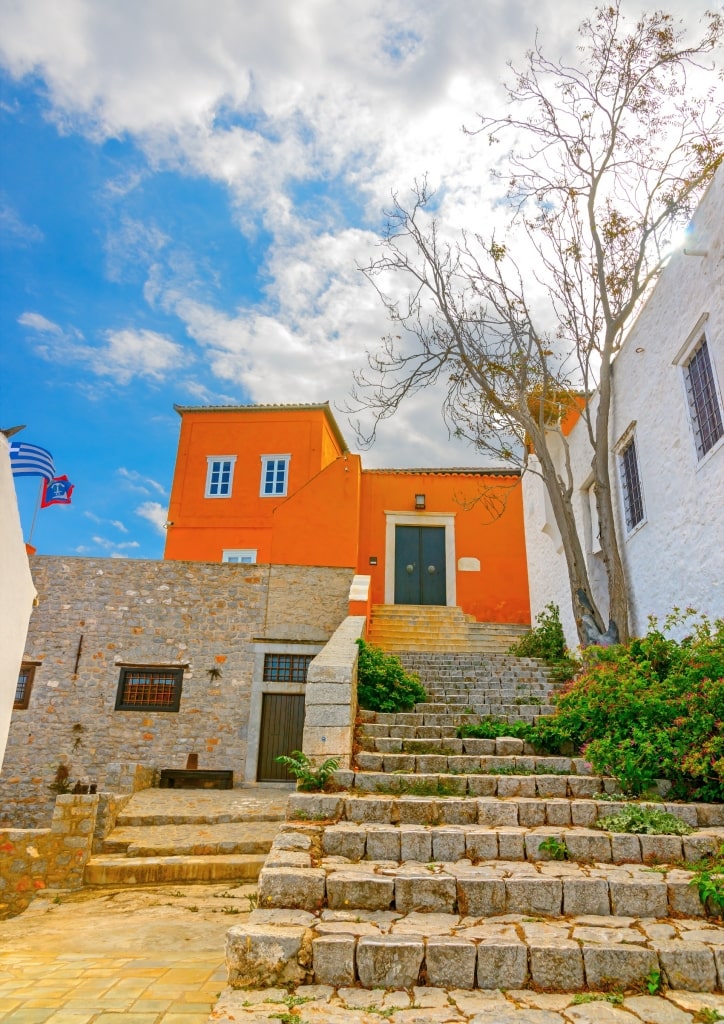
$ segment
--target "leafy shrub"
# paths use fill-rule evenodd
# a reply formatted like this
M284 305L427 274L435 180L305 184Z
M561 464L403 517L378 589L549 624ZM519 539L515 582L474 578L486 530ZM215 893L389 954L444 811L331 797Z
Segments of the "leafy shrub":
M456 731L457 736L463 738L469 737L473 738L494 739L500 737L510 737L530 740L534 733L534 728L522 721L510 722L504 719L499 719L492 717L485 717L477 724L462 724Z
M390 655L360 639L357 642L359 646L358 671L358 700L360 707L366 710L389 713L411 710L415 704L426 701L426 693L415 674L406 671L397 657Z
M641 795L660 777L672 780L674 798L724 800L724 621L701 620L687 637L679 642L665 635L665 631L688 620L691 612L682 615L675 611L659 630L657 621L651 618L647 635L626 645L586 650L586 669L556 699L556 714L537 722L532 740L540 749L555 750L568 743L581 752L598 773L616 776L627 794Z
M655 835L673 835L680 836L692 834L696 830L674 815L660 809L636 805L630 805L617 813L600 819L595 823L595 827L610 832Z
M559 606L549 602L536 618L536 627L528 632L509 648L509 652L520 657L532 657L542 659L551 668L550 677L554 683L562 683L571 679L580 668L580 664L567 648L560 618Z
M331 776L339 767L339 761L333 758L328 758L320 766L315 766L313 761L302 751L294 751L289 755L277 756L276 761L282 764L297 780L299 789L305 791L313 791L322 790Z

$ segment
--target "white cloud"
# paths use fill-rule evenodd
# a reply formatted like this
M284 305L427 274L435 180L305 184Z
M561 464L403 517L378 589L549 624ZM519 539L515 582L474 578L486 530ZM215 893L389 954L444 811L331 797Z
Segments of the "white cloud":
M167 520L167 509L158 502L149 501L141 504L135 509L135 513L149 522L161 533L164 533Z
M64 332L61 327L55 323L49 320L41 314L32 312L25 312L18 317L18 323L40 333L47 333L60 335Z
M139 548L141 544L137 541L128 541L119 543L98 535L94 535L91 539L95 545L110 553L118 553ZM124 554L122 557L126 557Z
M144 476L137 471L128 469L124 467L120 467L116 472L126 483L129 489L144 494L149 494L152 490L164 496L166 492L162 484L149 477Z
M107 524L112 526L117 529L122 533L127 534L129 531L122 521L105 519L86 509L83 513L84 517L99 525Z
M22 247L43 241L44 237L43 233L37 225L26 223L12 206L3 200L0 195L0 233L8 241Z

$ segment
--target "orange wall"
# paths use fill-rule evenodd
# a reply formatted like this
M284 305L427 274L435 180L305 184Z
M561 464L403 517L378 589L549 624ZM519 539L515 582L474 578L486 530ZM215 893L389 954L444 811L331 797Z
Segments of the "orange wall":
M288 496L318 473L334 454L335 439L328 428L323 409L281 409L269 409L184 411L168 517L172 524L168 530L164 558L221 561L223 548L256 548L258 562L271 561L271 531L273 514L287 498L283 497L263 497L259 494L261 477L261 455L289 455ZM231 498L206 498L207 456L236 455Z
M455 564L462 557L480 559L480 572L456 571L457 604L480 621L530 623L530 612L523 526L522 491L518 477L489 476L482 479L485 499L466 508L481 492L481 478L463 474L447 474L363 471L358 573L372 576L372 602L383 603L385 596L385 571L386 511L414 515L414 498L416 493L426 494L426 513L454 514L455 518ZM502 513L497 514L487 507L491 500ZM369 564L369 556L376 556L378 564L374 567ZM425 525L425 513L420 516L420 525Z
M289 564L346 567L354 568L357 562L359 523L361 461L359 456L349 454L339 457L276 509L273 516L273 537L271 549L271 561L275 564Z

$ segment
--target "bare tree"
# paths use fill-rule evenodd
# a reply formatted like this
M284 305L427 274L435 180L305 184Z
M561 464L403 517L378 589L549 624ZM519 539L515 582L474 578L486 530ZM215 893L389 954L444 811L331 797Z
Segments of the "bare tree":
M698 62L721 41L722 17L709 13L701 39L687 47L671 16L657 11L627 28L616 0L580 25L579 59L575 67L547 59L538 41L507 87L510 113L502 118L482 116L477 131L496 143L510 134L516 148L507 154L511 218L504 239L463 233L451 238L431 214L431 195L425 182L416 186L411 206L395 201L379 257L362 269L383 298L394 328L356 380L354 399L380 419L391 416L406 396L441 380L447 385L444 413L454 433L471 439L480 450L542 477L565 552L574 612L582 642L607 629L594 597L573 504L574 484L567 434L574 418L582 416L587 434L608 592L609 636L629 637L628 593L616 529L609 468L612 365L625 333L663 266L674 234L686 223L723 157L722 109L710 92L693 93L691 78L700 79L706 69Z

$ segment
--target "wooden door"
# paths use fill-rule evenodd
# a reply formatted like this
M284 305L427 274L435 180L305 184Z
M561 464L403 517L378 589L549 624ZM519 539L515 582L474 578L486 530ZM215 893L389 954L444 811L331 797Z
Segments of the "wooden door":
M294 781L287 769L276 761L276 756L289 754L293 751L302 749L305 701L304 695L263 693L259 754L257 770L257 782L269 782Z

